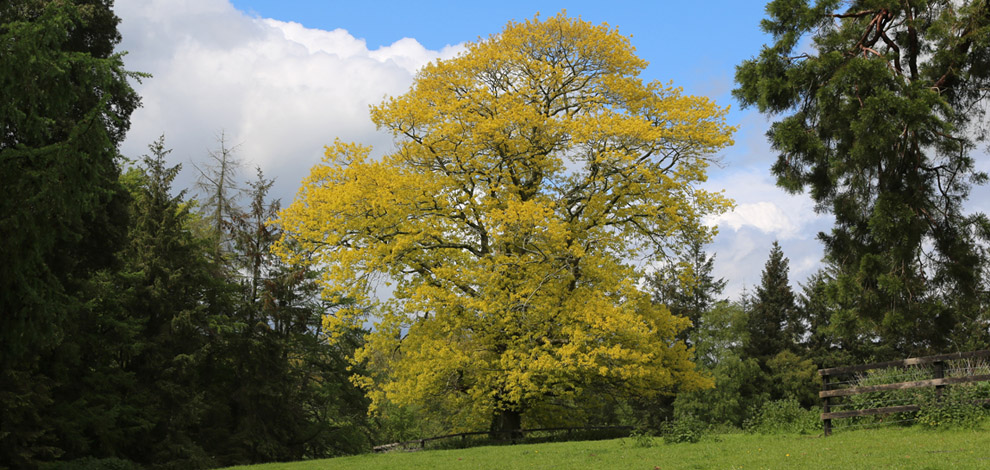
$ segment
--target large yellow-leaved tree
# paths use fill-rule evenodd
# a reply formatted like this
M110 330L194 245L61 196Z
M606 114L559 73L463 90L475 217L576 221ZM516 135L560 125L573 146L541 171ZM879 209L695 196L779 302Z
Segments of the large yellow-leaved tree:
M502 33L470 45L456 58L429 64L419 72L410 91L371 109L372 121L396 136L396 151L376 160L366 146L337 142L327 148L324 163L313 168L293 204L280 214L285 237L276 250L289 261L314 263L323 268L324 295L331 299L351 298L357 306L376 302L373 291L379 282L391 281L394 294L375 309L374 326L355 360L368 362L371 374L354 379L369 392L374 408L383 404L436 404L504 430L519 429L521 414L596 389L644 396L706 387L711 383L696 371L687 348L674 337L688 322L653 302L639 287L645 258L664 256L684 234L711 235L702 223L703 216L724 211L731 203L720 194L701 190L711 153L731 143L732 128L724 124L725 111L705 98L682 95L679 89L638 78L647 63L636 57L627 37L607 27L561 16L508 24ZM328 332L368 321L362 309L339 309L325 319Z

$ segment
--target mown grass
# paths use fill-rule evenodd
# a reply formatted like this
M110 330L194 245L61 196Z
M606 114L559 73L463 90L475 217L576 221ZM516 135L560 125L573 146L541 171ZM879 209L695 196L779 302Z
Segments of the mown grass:
M645 447L633 438L598 441L586 441L507 446L491 446L466 449L373 454L322 460L235 467L229 470L286 470L473 469L493 469L502 470L525 469L779 469L799 468L822 469L990 469L990 426L986 422L977 430L927 430L919 427L845 431L826 438L818 436L731 434L708 438L699 443L665 445L659 439L652 447Z

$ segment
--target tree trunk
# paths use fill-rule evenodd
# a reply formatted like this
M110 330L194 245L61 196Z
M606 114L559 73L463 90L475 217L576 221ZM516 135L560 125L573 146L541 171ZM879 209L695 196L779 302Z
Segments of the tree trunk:
M496 412L493 416L491 431L491 435L493 439L502 440L514 440L522 437L521 428L521 412L513 410L502 410Z

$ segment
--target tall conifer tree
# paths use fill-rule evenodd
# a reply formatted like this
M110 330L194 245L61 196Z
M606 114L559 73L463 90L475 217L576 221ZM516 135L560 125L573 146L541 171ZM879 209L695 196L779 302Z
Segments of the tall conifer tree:
M983 184L988 177L976 167L972 153L987 134L986 102L990 88L990 2L929 0L898 1L776 0L767 5L768 18L761 25L774 42L737 68L735 96L744 104L779 118L767 133L778 158L772 169L782 187L795 193L807 190L820 209L836 216L832 232L821 234L827 256L836 266L833 327L851 342L869 344L860 355L897 357L946 349L961 322L979 308L990 223L983 214L969 214L963 207L973 184Z
M129 116L140 101L127 80L137 76L124 70L121 56L113 52L120 39L111 0L15 0L0 3L0 221L0 439L0 461L16 467L33 466L38 459L55 457L62 452L55 445L54 423L38 414L52 407L52 389L60 373L39 359L52 354L86 315L89 281L98 271L111 265L124 236L126 196L118 182L118 146L129 126Z
M682 331L679 336L693 345L697 342L692 337L692 333L699 324L704 313L713 307L722 293L727 281L721 278L716 279L713 275L715 255L710 256L703 250L704 244L702 240L696 238L691 240L687 248L677 260L648 276L647 282L653 293L654 301L667 306L673 314L685 316L692 322L692 326Z
M761 284L757 286L754 300L749 310L749 319L748 323L749 341L745 348L747 355L764 361L780 352L794 348L797 338L801 331L795 306L795 297L789 285L789 262L779 245L775 240L761 276Z
M206 364L216 360L212 344L222 341L222 334L229 330L234 291L219 273L208 255L212 247L207 240L195 238L192 230L193 216L183 190L174 195L171 186L180 166L168 167L165 158L169 152L162 137L149 146L151 153L144 157L140 184L136 191L129 245L125 253L129 295L126 302L126 309L143 321L143 327L138 339L143 345L130 366L139 383L138 395L145 424L131 434L125 455L133 460L146 464L165 462L176 468L197 468L212 464L203 446L208 444L199 433L204 428L203 421L210 407L218 405L205 392L207 382L214 379L203 374Z

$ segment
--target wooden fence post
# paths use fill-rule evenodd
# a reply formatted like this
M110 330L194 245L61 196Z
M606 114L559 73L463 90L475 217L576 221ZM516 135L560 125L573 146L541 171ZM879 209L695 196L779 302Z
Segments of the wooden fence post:
M827 418L823 420L824 436L830 436L832 431L831 426L831 418ZM822 375L823 386L822 384L823 391L828 391L830 388L830 375ZM823 397L823 413L830 413L830 397Z
M942 361L938 361L933 364L933 375L935 379L944 379L944 369L945 363ZM944 384L940 384L935 386L936 392L936 401L941 401L943 395L943 391L945 386Z

